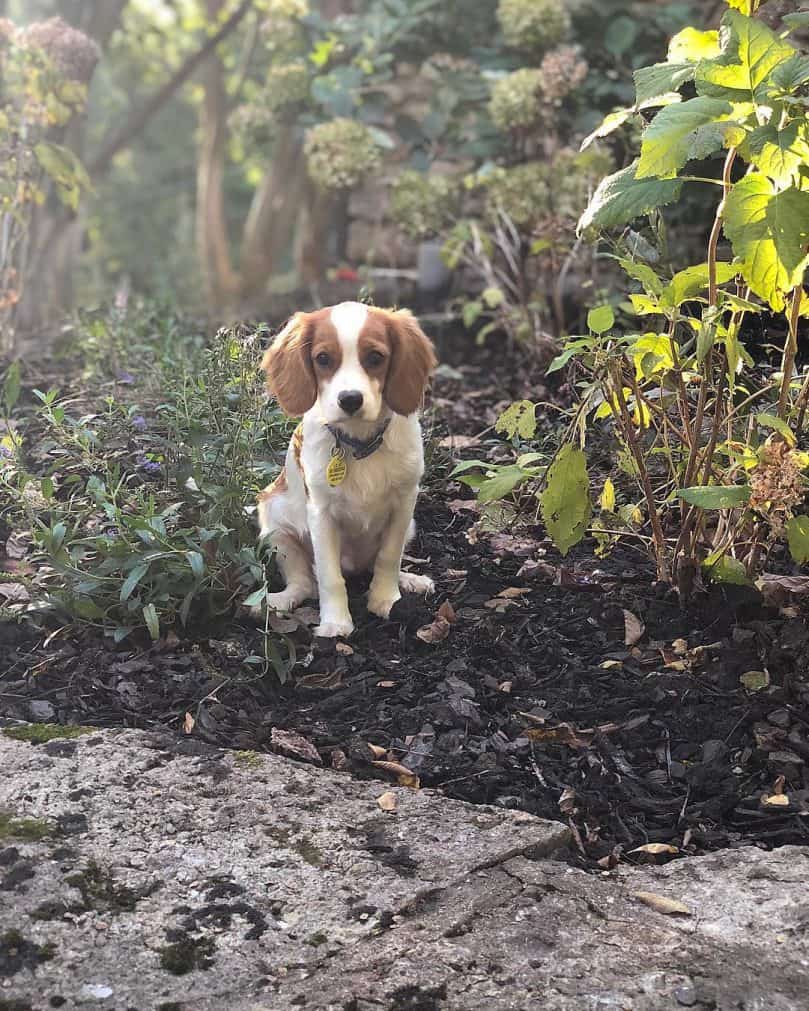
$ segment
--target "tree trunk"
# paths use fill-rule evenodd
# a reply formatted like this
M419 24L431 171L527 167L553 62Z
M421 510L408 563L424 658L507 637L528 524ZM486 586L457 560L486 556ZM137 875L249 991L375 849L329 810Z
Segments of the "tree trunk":
M200 142L198 152L197 185L197 240L199 259L209 307L213 309L226 305L237 293L238 285L231 261L225 209L223 184L227 135L227 99L224 76L224 67L220 56L214 52L206 60L202 72L203 100L200 112ZM217 19L224 6L225 0L207 0L207 12L209 20Z
M271 168L264 176L254 196L245 226L241 261L242 291L245 297L256 296L265 290L268 280L284 250L291 242L294 227L299 215L305 187L305 174L301 170L303 157L301 140L293 126L286 126L281 131L276 143Z

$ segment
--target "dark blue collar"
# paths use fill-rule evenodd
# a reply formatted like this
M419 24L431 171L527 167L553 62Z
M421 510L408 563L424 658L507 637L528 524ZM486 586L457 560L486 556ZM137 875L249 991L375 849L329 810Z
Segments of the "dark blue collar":
M361 460L371 455L382 445L384 435L392 419L388 417L374 436L367 440L360 439L350 435L333 425L327 424L326 426L335 439L338 447L342 448L347 447L351 450L354 459Z

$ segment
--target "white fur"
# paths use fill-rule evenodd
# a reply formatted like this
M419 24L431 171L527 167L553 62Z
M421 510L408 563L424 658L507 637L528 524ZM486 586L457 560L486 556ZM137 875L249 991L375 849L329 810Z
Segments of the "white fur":
M284 590L267 597L270 608L289 612L306 599L319 594L321 615L317 635L330 637L351 635L353 626L343 574L373 570L367 609L386 618L402 590L425 593L434 589L429 577L401 572L401 557L405 545L415 532L413 512L424 467L421 429L417 413L406 416L393 414L384 401L380 382L363 369L357 354L358 339L368 312L360 303L344 303L333 308L331 315L341 345L342 363L332 378L322 384L316 404L303 416L302 473L291 444L286 457L287 490L258 503L261 535L270 539L287 586ZM336 424L349 435L368 440L389 418L382 445L367 458L356 460L348 449L346 479L336 487L330 486L325 475L336 442L325 423ZM350 418L340 409L336 399L342 390L360 390L364 398L362 410Z

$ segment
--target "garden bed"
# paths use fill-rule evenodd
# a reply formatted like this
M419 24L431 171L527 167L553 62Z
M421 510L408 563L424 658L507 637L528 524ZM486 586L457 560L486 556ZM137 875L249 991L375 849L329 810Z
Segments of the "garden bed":
M0 626L0 715L12 720L171 729L193 750L195 741L243 750L279 750L361 776L407 780L407 771L451 797L519 809L570 823L574 833L574 860L607 867L617 859L657 860L741 845L775 846L809 842L809 634L800 605L766 607L758 593L742 587L714 588L685 612L671 589L657 584L646 556L625 546L598 560L588 545L562 560L536 525L492 534L471 529L477 519L468 490L446 479L450 455L498 456L503 441L490 435L448 446L447 435L476 437L513 396L543 397L536 376L519 356L471 350L443 348L446 368L436 382L431 438L431 476L418 508L419 536L409 549L414 570L431 572L438 586L435 598L400 601L386 623L364 612L362 581L352 584L352 612L358 625L349 647L313 640L307 625L285 624L299 657L291 681L282 687L272 676L252 676L243 661L260 651L261 632L238 618L181 643L170 637L152 648L50 630L33 637L24 627ZM449 628L439 622L432 643L418 637L446 600ZM553 426L553 412L540 423Z

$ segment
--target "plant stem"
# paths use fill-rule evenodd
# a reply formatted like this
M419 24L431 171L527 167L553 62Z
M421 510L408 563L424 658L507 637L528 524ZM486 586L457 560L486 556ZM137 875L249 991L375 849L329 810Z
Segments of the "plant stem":
M803 292L802 284L797 284L793 290L789 320L789 331L783 354L782 369L782 378L778 406L778 416L784 421L789 404L789 393L797 350L797 332L799 315ZM802 423L803 417L801 413L800 422Z

